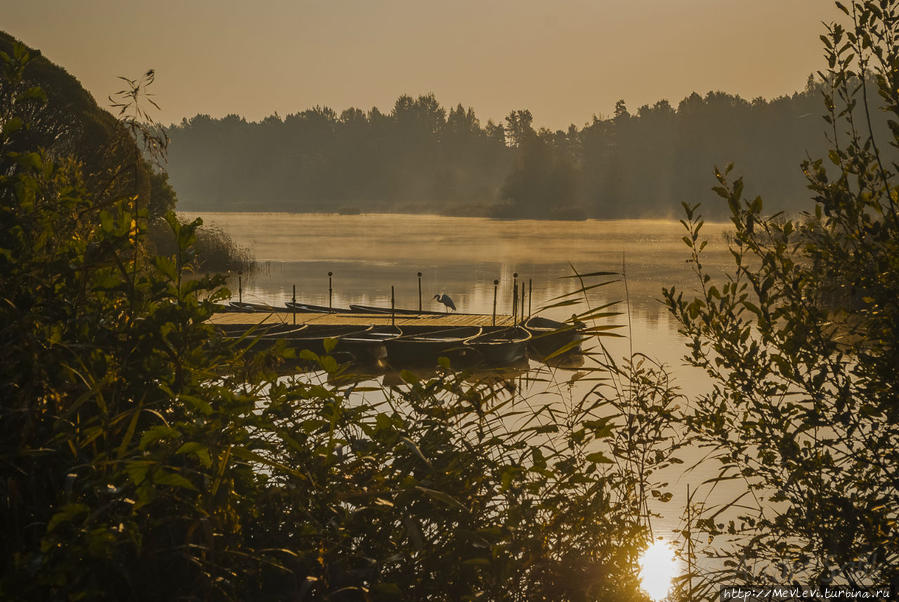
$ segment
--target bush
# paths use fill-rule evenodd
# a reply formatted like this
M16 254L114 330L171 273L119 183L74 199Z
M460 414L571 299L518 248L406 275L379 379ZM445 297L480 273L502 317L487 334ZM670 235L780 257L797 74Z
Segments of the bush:
M701 292L691 300L672 289L664 291L667 303L690 342L690 363L705 369L713 383L712 392L700 398L686 422L722 463L720 481L745 483L745 494L734 500L730 514L719 514L720 508L702 513L694 529L726 540L713 551L726 559L725 567L705 584L714 593L714 582L727 584L840 583L855 586L899 586L899 507L895 504L899 490L899 429L897 328L899 317L899 221L895 163L889 168L870 126L868 87L877 87L894 135L889 146L899 148L899 48L892 42L899 14L899 3L858 1L843 9L854 24L849 30L833 24L823 38L830 70L824 74L827 121L831 129L830 173L821 160L804 163L816 209L798 219L762 216L762 199L744 199L742 179L729 182L728 170L718 173L717 193L728 202L735 231L730 247L736 267L723 283L714 282L702 267L701 218L694 207L687 206L687 237Z
M554 403L526 412L496 385L467 382L445 364L443 374L422 381L407 373L403 387L368 392L344 386L350 375L331 357L306 355L327 379L279 378L270 367L298 358L284 346L254 355L238 350L206 323L216 302L228 296L221 276L185 277L200 264L200 222L182 223L170 211L164 218L173 245L170 254L150 254L147 239L150 217L139 196L99 202L94 190L82 181L75 161L57 160L17 139L28 123L18 115L4 115L0 128L0 271L2 275L0 373L0 597L27 600L84 599L462 599L643 600L636 587L636 555L648 537L646 492L661 489L651 476L669 462L675 391L659 382L653 369L634 364L615 370L616 382L629 387L626 405L618 389L597 392L562 409ZM16 89L27 54L4 55L6 83Z

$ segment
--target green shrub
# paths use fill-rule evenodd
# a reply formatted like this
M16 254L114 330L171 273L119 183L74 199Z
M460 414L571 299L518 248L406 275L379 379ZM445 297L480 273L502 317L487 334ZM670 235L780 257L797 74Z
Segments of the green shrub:
M271 369L296 358L293 350L282 347L254 355L239 351L206 323L216 301L228 297L221 276L185 277L202 261L199 222L181 223L171 211L164 217L173 246L167 254L152 254L146 238L151 219L138 193L101 204L72 161L56 160L17 139L29 124L12 113L0 122L0 324L4 342L0 352L0 598L30 600L85 599L452 599L643 600L636 587L636 556L648 537L646 492L660 489L651 476L670 461L674 390L660 383L658 371L635 364L613 372L617 384L629 383L626 403L619 390L602 388L561 408L555 401L534 409L496 385L468 383L451 369L424 381L407 374L403 387L373 391L343 387L350 375L329 356L309 357L328 378L279 378ZM16 88L28 56L21 50L4 56L6 85ZM16 103L41 102L40 94L26 91Z
M726 558L725 567L706 583L711 596L718 583L827 584L833 582L858 587L899 586L899 505L899 452L895 441L899 440L899 352L897 348L899 317L899 194L895 165L887 162L871 127L869 89L876 87L894 135L888 146L899 148L899 50L893 41L899 16L898 2L856 1L842 8L853 23L849 30L834 24L823 37L829 69L823 76L832 148L829 169L821 159L803 165L814 199L814 210L798 219L763 215L762 198L744 199L742 179L730 182L727 169L717 174L716 192L728 202L735 231L730 246L736 265L725 281L716 283L702 266L702 220L695 207L687 206L686 239L699 280L700 294L690 299L672 289L664 291L667 304L690 342L689 362L707 371L713 391L698 399L686 423L721 463L719 482L739 483L744 493L734 501L729 516L718 508L700 513L693 534L704 531L717 539L713 552Z

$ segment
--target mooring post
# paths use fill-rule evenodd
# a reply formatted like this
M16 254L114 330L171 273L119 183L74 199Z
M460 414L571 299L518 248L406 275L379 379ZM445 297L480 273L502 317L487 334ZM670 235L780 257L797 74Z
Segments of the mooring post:
M517 282L518 274L516 271L513 275L513 324L517 323L517 318L518 288L518 284Z
M520 317L520 322L524 322L524 308L525 290L523 282L522 281L521 292L521 297L520 310L521 308L519 319Z
M497 296L497 292L499 280L496 279L493 281L494 285L493 308L493 320L492 322L493 326L496 326L496 318Z
M332 313L333 311L332 299L333 295L332 282L332 278L333 272L329 271L328 273L329 281L329 313Z
M242 303L242 272L238 272L239 284L239 303Z
M532 279L529 278L528 297L528 318L530 318L532 310Z
M395 292L393 284L391 287L391 325L395 327Z
M418 289L419 311L420 315L422 311L422 285L421 281L422 277L422 272L417 272L418 280Z
M295 283L292 288L293 290L292 299L292 303L293 323L295 326L296 322L296 288Z

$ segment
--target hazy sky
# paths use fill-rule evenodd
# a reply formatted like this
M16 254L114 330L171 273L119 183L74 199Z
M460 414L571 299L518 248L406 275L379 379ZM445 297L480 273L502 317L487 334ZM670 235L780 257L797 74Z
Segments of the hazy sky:
M666 97L674 103L693 91L724 90L749 98L777 96L803 87L808 75L821 67L821 22L839 17L831 0L459 0L440 2L425 0L275 0L252 2L245 0L0 0L0 28L36 48L77 77L104 107L108 95L118 89L116 75L136 76L149 68L157 69L156 95L163 109L158 119L166 123L199 113L220 116L234 112L255 120L277 111L281 116L319 104L339 110L352 106L389 110L398 95L434 92L443 105L472 105L484 123L489 118L499 121L512 109L529 108L537 125L555 128L587 122L594 115L610 115L617 99L624 98L631 109Z

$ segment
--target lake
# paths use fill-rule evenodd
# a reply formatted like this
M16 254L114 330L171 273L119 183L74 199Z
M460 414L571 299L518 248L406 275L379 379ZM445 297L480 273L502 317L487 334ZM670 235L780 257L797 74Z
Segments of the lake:
M677 368L683 353L683 342L660 299L663 285L693 290L698 283L687 262L688 251L682 240L683 228L676 220L601 220L569 221L504 220L419 215L350 215L267 213L181 213L185 218L202 217L205 223L228 232L238 244L249 248L261 266L257 272L243 278L243 301L280 304L291 299L294 284L298 301L328 305L328 271L333 272L333 305L345 307L349 304L390 305L390 287L394 285L398 307L418 308L418 272L422 273L423 308L444 310L432 297L436 294L449 294L460 312L491 313L495 278L499 280L498 311L511 313L513 273L518 272L520 281L533 283L532 311L557 296L578 288L574 272L626 271L627 294L624 280L590 291L590 303L595 305L619 300L618 311L626 311L628 296L633 347ZM722 237L730 224L706 224L702 232L710 241L704 255L707 267L725 267L733 263ZM549 317L565 318L573 311L567 307L546 312ZM686 390L694 390L692 377L676 369ZM238 289L236 277L230 284L236 301ZM627 348L620 344L615 348L626 354ZM626 315L617 320L626 327Z
M617 309L624 314L607 322L617 324L624 339L607 339L607 345L615 359L626 356L631 348L666 364L688 398L708 389L704 373L683 364L684 342L662 302L662 287L674 285L691 293L699 284L688 263L689 252L682 239L684 228L677 220L602 220L566 221L506 220L418 215L350 215L267 213L183 213L183 218L203 217L205 224L225 230L240 245L250 249L261 268L243 278L243 301L280 304L291 299L295 285L297 301L328 305L328 271L333 272L333 305L343 307L353 304L390 305L390 286L395 286L397 307L418 308L418 272L422 273L423 309L443 310L432 296L447 293L461 312L490 313L493 305L494 279L498 279L498 312L511 313L513 274L532 286L531 306L534 313L553 298L579 288L574 272L624 272L625 276L604 278L615 282L588 292L590 306L618 301ZM716 473L719 466L711 464L686 475L671 475L670 488L675 498L659 510L663 515L655 531L666 535L679 525L687 482L695 486ZM707 223L701 232L709 242L704 253L704 265L715 273L733 264L723 236L731 224ZM686 450L682 455L688 465L702 457L699 450ZM571 308L556 308L545 315L563 319L572 313ZM728 500L732 493L718 489L709 502ZM587 385L576 385L573 394L586 393ZM230 284L236 301L238 288L236 276ZM541 390L529 390L526 394L542 394ZM539 380L532 387L546 386Z

